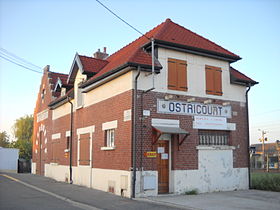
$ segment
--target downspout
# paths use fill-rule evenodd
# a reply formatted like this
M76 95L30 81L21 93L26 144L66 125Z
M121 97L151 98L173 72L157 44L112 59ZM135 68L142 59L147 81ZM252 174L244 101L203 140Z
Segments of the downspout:
M251 87L251 83L249 83L248 88L246 91L246 109L247 125L247 140L248 146L247 150L248 156L248 175L249 189L251 189L251 175L250 170L251 172L250 161L250 141L249 124L249 116L248 99L248 92L250 91Z
M132 155L133 159L132 162L133 168L132 185L132 198L135 198L135 194L136 176L136 127L137 103L137 81L140 75L140 66L138 66L138 69L137 74L134 80L134 88L133 105L133 131L132 148Z
M67 97L67 99L71 106L70 122L70 146L69 144L70 150L69 166L70 174L70 184L74 183L73 182L72 177L72 144L73 128L73 104L70 100L70 97Z

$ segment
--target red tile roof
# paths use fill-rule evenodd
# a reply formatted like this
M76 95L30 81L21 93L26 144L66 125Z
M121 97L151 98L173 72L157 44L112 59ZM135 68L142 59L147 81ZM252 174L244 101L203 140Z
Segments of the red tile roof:
M49 72L49 76L51 80L50 81L51 84L55 85L58 80L59 77L63 85L67 85L67 82L68 74L65 74L53 72Z
M110 71L122 66L128 63L134 63L142 65L146 65L151 66L151 54L144 51L143 46L149 43L151 38L155 38L155 43L158 41L163 41L167 43L175 44L191 48L194 50L203 50L209 53L218 54L226 57L230 57L235 60L241 59L240 57L233 53L225 49L211 41L171 21L170 19L166 19L166 21L160 24L145 34L113 54L106 59L108 63L93 77L89 80L94 80L99 77ZM155 62L156 67L161 67L159 63Z
M108 65L108 61L106 60L97 59L92 57L90 57L79 55L79 57L83 67L83 69L87 74L87 72L92 73L96 73L102 69L107 63Z
M230 72L232 77L233 75L234 79L238 79L237 80L253 84L257 84L259 83L255 81L244 74L242 73L230 66Z
M156 34L154 36L155 39L178 44L181 45L192 47L196 48L210 51L218 53L235 57L240 58L239 56L229 51L224 48L205 38L173 22L169 19L166 19L163 26L160 31Z

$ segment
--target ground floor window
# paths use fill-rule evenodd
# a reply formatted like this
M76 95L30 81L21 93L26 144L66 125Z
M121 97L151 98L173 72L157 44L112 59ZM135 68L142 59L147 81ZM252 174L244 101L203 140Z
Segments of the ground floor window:
M114 147L115 145L115 129L108 129L110 130L106 130L105 137L105 143L107 147Z
M199 145L229 145L229 132L225 131L216 131L200 130L199 133Z

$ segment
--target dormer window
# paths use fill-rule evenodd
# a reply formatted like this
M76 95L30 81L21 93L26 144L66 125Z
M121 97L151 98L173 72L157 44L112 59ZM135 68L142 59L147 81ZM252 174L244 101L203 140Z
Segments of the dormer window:
M61 96L64 96L66 93L66 88L62 88L61 91Z

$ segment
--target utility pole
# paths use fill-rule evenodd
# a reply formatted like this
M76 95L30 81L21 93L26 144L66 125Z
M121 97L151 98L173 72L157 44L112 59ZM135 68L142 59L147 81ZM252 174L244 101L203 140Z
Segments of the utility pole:
M263 162L262 160L263 163L262 163L264 171L265 171L265 164L266 166L266 169L267 173L269 169L268 160L268 154L267 157L267 163L266 165L265 163L265 141L267 141L267 137L266 139L265 135L267 132L263 130L257 129L262 132L262 136L259 140L261 143L262 141L262 150L263 156L262 154L263 158Z

